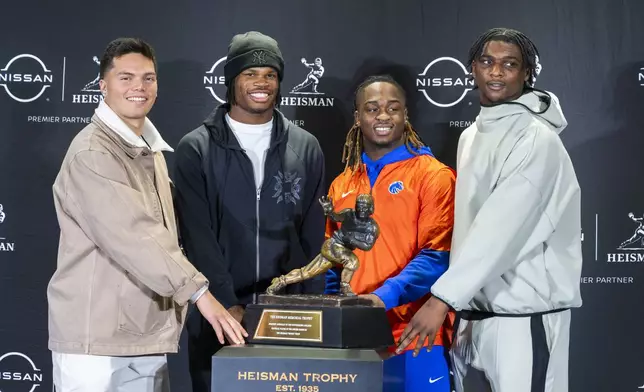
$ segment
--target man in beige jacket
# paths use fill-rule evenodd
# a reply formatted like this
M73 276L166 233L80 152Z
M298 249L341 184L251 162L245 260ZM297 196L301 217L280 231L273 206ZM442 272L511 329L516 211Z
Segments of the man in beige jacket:
M169 178L162 151L172 151L146 116L152 107L157 95L156 61L153 50L148 44L138 39L122 38L109 43L100 63L100 88L104 96L89 124L72 141L53 186L54 200L61 231L57 267L48 287L49 315L49 347L52 352L54 384L57 392L107 392L117 391L156 392L169 390L166 353L178 352L178 342L186 315L187 303L192 302L210 323L223 345L225 336L231 343L241 344L247 334L241 326L208 291L208 281L184 256L179 246Z

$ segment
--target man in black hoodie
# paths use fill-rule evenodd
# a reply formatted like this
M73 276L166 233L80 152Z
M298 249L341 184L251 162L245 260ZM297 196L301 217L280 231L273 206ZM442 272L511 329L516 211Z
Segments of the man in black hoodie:
M224 70L227 90L227 103L217 107L201 126L183 137L177 147L175 176L176 204L182 243L188 257L210 282L210 290L238 321L242 320L245 305L254 301L257 295L264 292L273 278L305 265L318 253L324 239L325 217L318 199L325 194L323 153L317 140L314 136L289 122L275 107L280 98L280 83L283 78L284 63L277 41L256 31L234 36L230 44ZM194 392L210 392L212 355L221 347L212 330L197 312L192 312L187 322L190 369ZM324 282L320 278L288 288L290 293L322 293Z

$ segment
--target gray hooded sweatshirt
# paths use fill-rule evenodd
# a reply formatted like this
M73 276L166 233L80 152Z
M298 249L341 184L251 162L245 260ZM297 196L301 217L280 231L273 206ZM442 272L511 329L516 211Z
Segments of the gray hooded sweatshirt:
M475 122L462 133L458 145L454 227L450 268L432 287L431 293L457 310L470 310L492 312L502 314L527 314L581 306L580 279L582 265L580 188L569 156L558 135L568 125L555 94L531 91L512 102L482 108Z

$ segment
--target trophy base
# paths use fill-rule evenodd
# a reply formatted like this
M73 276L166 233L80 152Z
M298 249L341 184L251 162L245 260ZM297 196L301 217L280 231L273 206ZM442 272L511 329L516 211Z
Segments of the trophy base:
M351 349L331 349L261 345L246 345L244 346L227 346L217 352L212 358L212 391L225 391L248 392L272 391L349 392L405 392L405 356L390 356L373 350Z
M248 342L252 344L284 345L329 348L383 349L394 344L390 326L384 308L374 306L371 301L355 296L327 295L260 295L257 304L250 304L246 308L243 324L249 334Z

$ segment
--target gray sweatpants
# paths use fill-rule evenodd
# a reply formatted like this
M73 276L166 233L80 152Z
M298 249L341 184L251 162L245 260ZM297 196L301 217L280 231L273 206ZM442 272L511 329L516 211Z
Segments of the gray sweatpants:
M56 392L170 392L167 362L166 355L161 355L130 357L119 357L73 354L65 354L52 352L53 380Z
M555 313L522 317L493 317L478 319L460 320L451 352L456 392L567 392L570 324L570 309Z

